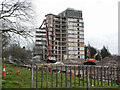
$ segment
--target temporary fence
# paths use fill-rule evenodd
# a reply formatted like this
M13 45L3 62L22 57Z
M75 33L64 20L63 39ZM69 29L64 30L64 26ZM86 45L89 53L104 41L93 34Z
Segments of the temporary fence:
M35 75L34 77L36 77L36 83L36 88L76 88L87 87L85 88L94 87L117 87L119 86L119 82L120 70L116 67L101 66L87 65L62 65L46 64L37 64L36 67L35 72L36 70L36 76ZM31 89L33 86L33 73L33 69L30 70L32 70L31 75Z

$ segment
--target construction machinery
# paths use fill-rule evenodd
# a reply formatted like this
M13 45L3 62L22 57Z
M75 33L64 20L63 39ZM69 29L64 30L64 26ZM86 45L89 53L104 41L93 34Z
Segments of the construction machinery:
M55 63L56 61L56 59L54 55L51 55L50 50L49 38L48 33L49 35L48 30L46 19L44 19L40 27L38 28L41 29L44 24L45 26L46 34L47 46L47 53L48 53L47 57L45 61L48 63Z
M95 60L96 60L96 56L99 55L101 60L102 60L102 57L98 49L97 52L94 56L94 58L89 58L91 57L90 54L89 49L87 49L87 58L85 62L84 61L84 65L96 65Z

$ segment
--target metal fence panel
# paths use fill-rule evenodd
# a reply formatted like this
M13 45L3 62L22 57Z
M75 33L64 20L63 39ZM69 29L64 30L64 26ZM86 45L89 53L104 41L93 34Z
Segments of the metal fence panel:
M119 86L118 79L119 81L119 69L115 67L109 67L103 66L105 67L99 66L92 66L76 65L69 65L65 66L61 65L47 65L41 64L43 65L36 65L36 83L36 88L40 87L41 88L73 88L88 87L86 88L93 87L100 87L115 86L113 87ZM33 88L33 68L34 68L32 65L31 72L31 88ZM37 68L39 67L40 69Z

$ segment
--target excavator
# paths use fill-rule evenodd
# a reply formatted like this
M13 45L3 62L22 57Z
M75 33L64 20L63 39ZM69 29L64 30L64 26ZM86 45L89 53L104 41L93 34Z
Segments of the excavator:
M41 29L44 24L45 26L46 33L47 45L47 52L48 54L46 59L45 62L50 63L55 63L56 61L56 59L54 55L51 55L50 51L49 48L50 50L49 38L48 33L48 29L46 19L44 19L40 27L38 28Z
M97 59L95 59L97 55L99 55L101 60L102 60L102 57L98 49L97 52L94 56L94 58L90 58L91 56L90 57L90 52L88 48L87 50L87 57L86 61L82 64L87 65L96 65L95 60Z

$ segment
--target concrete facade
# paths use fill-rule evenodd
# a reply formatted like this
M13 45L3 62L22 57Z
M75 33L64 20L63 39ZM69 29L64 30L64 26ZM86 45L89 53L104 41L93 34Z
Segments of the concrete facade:
M50 53L55 56L57 61L60 61L73 63L77 63L82 61L83 63L84 59L84 24L82 16L82 11L78 10L75 10L69 8L57 15L52 14L48 14L45 16L46 18L48 30L50 49ZM44 27L39 30L36 31L36 50L35 54L40 56L41 59L45 59L47 56L47 49L46 44L47 46L46 39L46 34L45 27Z

